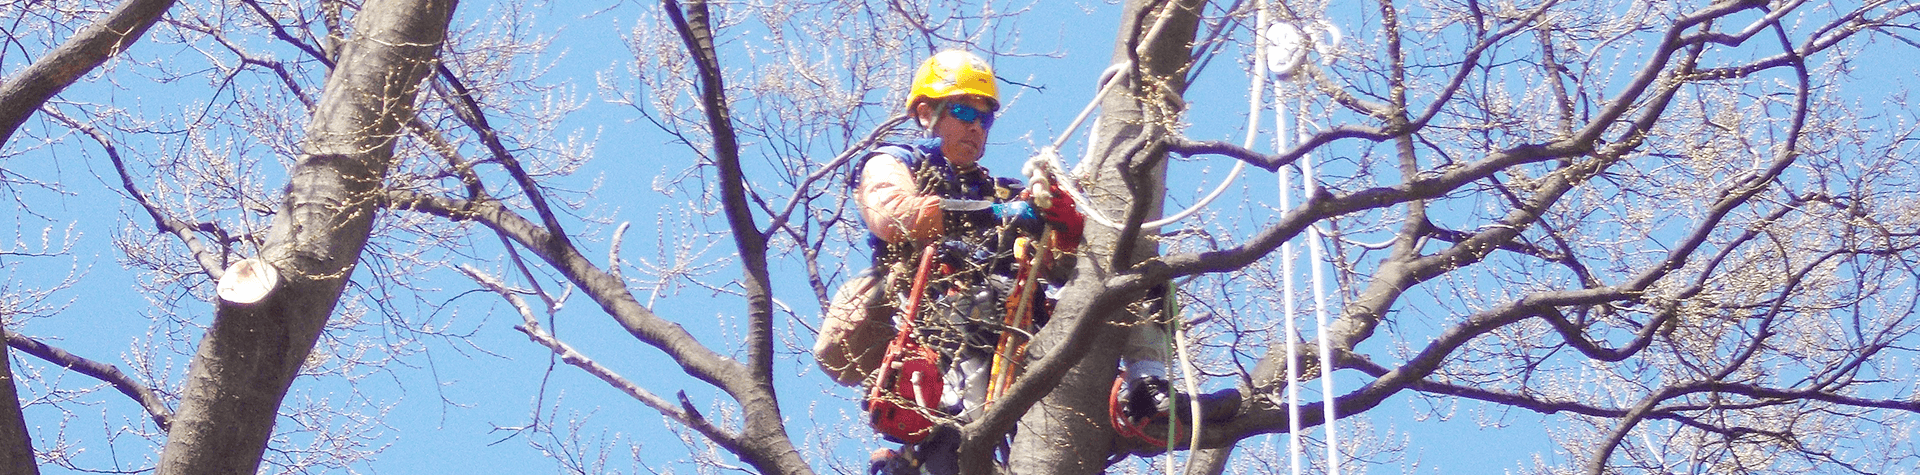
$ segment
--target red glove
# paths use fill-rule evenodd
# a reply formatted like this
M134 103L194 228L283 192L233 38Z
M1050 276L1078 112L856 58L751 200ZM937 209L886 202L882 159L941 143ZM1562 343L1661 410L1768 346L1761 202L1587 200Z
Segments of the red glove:
M1084 226L1084 217L1078 210L1071 196L1063 190L1056 183L1049 187L1051 194L1049 207L1040 209L1040 216L1055 230L1054 248L1062 252L1073 252L1082 241Z

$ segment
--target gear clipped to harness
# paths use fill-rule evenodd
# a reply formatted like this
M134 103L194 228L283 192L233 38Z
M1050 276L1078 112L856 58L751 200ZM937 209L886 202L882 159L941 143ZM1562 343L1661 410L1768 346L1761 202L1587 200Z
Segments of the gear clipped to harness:
M915 321L919 315L931 270L937 260L939 245L927 245L921 256L898 333L890 343L877 374L877 378L868 393L865 404L873 428L888 439L907 444L918 444L929 435L936 424L932 416L940 413L937 409L943 390L938 353L913 338Z

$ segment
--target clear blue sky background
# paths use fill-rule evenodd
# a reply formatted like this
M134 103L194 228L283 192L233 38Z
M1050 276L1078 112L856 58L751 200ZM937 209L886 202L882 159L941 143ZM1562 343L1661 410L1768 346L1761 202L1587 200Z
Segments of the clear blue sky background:
M445 321L453 332L474 331L470 344L429 343L427 352L402 359L406 366L367 372L356 390L335 379L297 381L289 405L300 399L387 407L369 443L387 448L367 469L374 473L543 473L556 471L550 456L610 460L607 469L633 473L633 459L650 468L685 473L689 449L668 429L671 423L606 385L563 363L548 376L549 354L510 328L519 318L490 294L463 294L472 283L450 273L440 278L445 308L402 306L403 318ZM143 277L125 267L109 240L150 235L150 221L119 193L116 175L90 142L74 139L4 162L9 171L62 184L67 195L18 188L23 205L7 208L31 250L41 229L51 227L56 241L70 224L76 246L70 256L7 259L12 282L29 286L79 272L79 284L54 296L66 305L53 317L32 320L18 330L87 357L121 364L130 346L144 344L151 304L133 285ZM684 169L692 156L626 109L601 103L591 93L597 73L623 74L629 57L620 40L637 22L633 6L593 15L601 6L563 3L535 10L534 28L554 36L552 51L564 51L547 79L572 83L589 107L569 120L569 126L598 135L597 159L578 175L577 189L605 179L592 197L618 221L631 221L626 247L630 260L656 257L656 223L674 224L676 206L648 188L654 176ZM1111 53L1119 8L1101 2L1043 2L1024 20L1023 49L1060 52L1058 58L994 58L1000 76L1035 88L1003 85L1009 106L997 124L986 165L1011 176L1037 143L1050 141L1091 98L1095 81ZM835 457L855 467L878 442L862 430L853 390L828 383L801 354L783 358L782 400L799 444L828 440ZM1539 437L1499 437L1507 443L1488 444L1470 421L1416 423L1398 399L1372 414L1382 435L1404 436L1421 468L1481 472L1513 465L1523 451L1546 449ZM558 333L582 351L663 396L685 389L693 402L715 401L711 390L687 377L656 351L632 339L589 301L577 295L559 317ZM103 429L144 422L142 410L118 394L100 393L96 414L80 410L69 417L44 404L28 409L37 445L45 450L63 421L82 467L110 470L151 466L156 450L129 436L105 445ZM1190 131L1196 138L1240 141L1246 113L1247 73L1231 58L1217 59L1188 96L1196 111ZM202 85L153 83L149 78L113 77L122 89L107 88L97 77L66 92L62 99L183 109L209 99ZM692 288L662 302L658 312L684 324L712 346L736 340L737 330L707 324L739 315L739 301ZM545 422L562 426L578 420L583 445L616 441L605 453L571 453L557 446L531 447L527 435L495 429L530 424L536 403ZM1171 200L1188 204L1232 164L1218 159L1175 164ZM798 269L781 268L780 298L805 318L814 319L818 308L799 282ZM1256 171L1241 180L1258 197L1230 196L1224 200L1271 201L1272 174ZM131 51L135 56L195 58L179 46L145 41ZM70 386L89 386L93 382L17 354L15 359ZM497 13L483 2L463 2L456 23L472 22ZM603 257L606 228L575 226L596 233L586 253ZM1538 435L1533 416L1509 417L1522 433ZM184 357L162 363L177 377L189 363ZM481 238L476 255L495 255L498 244ZM200 309L194 321L203 326L212 312L207 304L186 304ZM1254 440L1244 450L1271 450ZM715 255L731 253L722 242ZM38 119L27 127L46 129ZM45 473L66 473L49 465Z
M437 279L443 308L403 304L403 318L445 322L453 332L474 331L470 343L433 342L427 353L402 359L405 365L366 373L357 390L336 379L297 381L292 398L387 407L370 443L388 448L365 469L373 473L548 473L556 470L545 455L609 460L608 469L633 474L635 461L655 470L689 473L687 448L658 414L564 363L548 374L549 354L510 328L519 318L490 294L466 294L474 285L454 273ZM70 226L75 247L69 256L0 258L11 285L31 287L79 272L79 284L55 294L59 314L31 320L17 330L87 357L120 364L130 345L144 344L152 305L135 287L141 276L125 268L110 240L151 235L151 222L118 192L117 178L90 142L73 139L0 162L8 171L64 185L65 195L16 187L20 204L2 208L20 234L6 250L38 250L41 229L50 229L57 243ZM589 106L566 124L598 137L597 159L566 185L583 190L599 179L594 208L614 222L633 222L625 243L628 260L656 258L658 225L676 226L679 206L649 189L655 176L684 169L693 157L627 109L602 103L593 94L594 74L624 74L629 58L620 38L635 25L640 9L652 16L658 5L631 5L596 15L601 6L563 2L536 9L533 28L551 33L559 56L546 80L568 82ZM999 75L1037 88L1003 85L1009 106L996 126L986 165L1011 176L1037 143L1050 141L1091 98L1095 81L1111 53L1118 7L1096 2L1043 2L1023 21L1022 48L1031 51L1059 50L1060 58L996 58ZM1435 408L1403 394L1367 414L1374 436L1407 445L1407 464L1379 467L1376 472L1493 473L1531 463L1530 452L1553 458L1543 417L1513 411L1481 420L1468 404ZM861 427L854 391L821 378L803 354L787 353L781 360L781 395L791 432L806 454L825 449L854 468L878 442ZM558 334L582 351L663 396L684 389L693 402L714 401L714 394L652 349L628 336L591 302L577 294L559 317ZM128 436L106 445L106 430L146 420L139 407L117 394L101 393L102 403L68 415L41 404L28 410L38 448L48 448L63 422L82 466L108 470L150 466L158 451ZM1233 58L1218 58L1191 92L1193 138L1240 142L1246 114L1247 74ZM710 323L733 320L741 311L740 301L693 287L663 300L657 311L687 327L711 346L738 340L739 329ZM62 99L176 108L208 99L189 85L156 83L145 77L112 77L123 89L108 88L98 77L63 94ZM563 427L578 419L581 442L618 441L607 453L573 453L530 446L528 436L497 429L530 424L536 403L542 420ZM1232 162L1218 159L1175 162L1170 200L1184 206L1219 179ZM796 268L775 268L779 298L812 324L819 310ZM1273 174L1253 170L1223 203L1272 203ZM88 387L93 382L16 353L14 359L69 387ZM604 261L607 227L576 224L588 256ZM1869 89L1910 85L1912 76L1884 63L1890 74L1869 76ZM191 56L178 47L146 41L132 50L141 57ZM485 2L462 2L456 22L467 23L495 14ZM496 256L498 243L478 238L476 256ZM1341 24L1353 42L1375 25ZM1336 18L1357 23L1374 17L1357 12L1336 12ZM184 357L162 363L178 376L189 363ZM211 317L210 305L188 303L201 309L195 322L204 326ZM728 256L732 245L721 242L708 257ZM1242 446L1245 451L1269 450L1257 439ZM729 267L716 273L721 280L737 275ZM45 130L47 123L37 118L26 126ZM1344 388L1361 384L1358 378L1342 378ZM802 331L799 351L812 337ZM1271 150L1269 137L1256 149ZM43 473L67 473L48 465Z

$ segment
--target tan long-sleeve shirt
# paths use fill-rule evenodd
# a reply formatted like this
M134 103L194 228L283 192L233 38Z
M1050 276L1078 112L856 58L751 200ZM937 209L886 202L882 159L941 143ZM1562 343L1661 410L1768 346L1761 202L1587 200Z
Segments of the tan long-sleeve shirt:
M940 207L942 197L920 193L912 173L900 159L887 154L874 154L862 167L860 182L855 197L860 207L862 217L872 233L887 243L924 242L944 234L944 214Z

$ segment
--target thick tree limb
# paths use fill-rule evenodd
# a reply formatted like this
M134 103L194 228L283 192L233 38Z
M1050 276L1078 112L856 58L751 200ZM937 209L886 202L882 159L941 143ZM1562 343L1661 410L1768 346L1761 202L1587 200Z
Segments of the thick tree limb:
M91 23L61 45L0 85L0 144L5 144L21 124L47 101L86 74L132 45L174 4L174 0L126 0L105 17Z
M78 356L59 348L48 345L36 339L8 331L5 336L7 345L54 364L97 379L110 385L139 404L147 411L157 427L164 431L171 429L172 411L150 387L128 376L116 366Z
M743 437L749 449L741 457L764 473L803 473L809 469L787 436L773 383L773 303L767 259L769 237L757 228L749 202L744 172L740 163L739 146L715 44L710 11L705 0L691 0L684 11L676 0L663 0L663 6L695 65L700 87L700 101L711 137L722 206L738 252L742 269L741 286L745 292L748 322L746 343L748 379L735 382L729 392L740 404L745 414Z
M756 228L746 195L744 174L739 161L739 148L715 48L707 3L702 0L693 0L684 12L676 0L665 0L664 5L696 66L701 91L701 101L713 139L713 157L719 173L718 179L723 209L743 261L750 319L749 342L749 366L757 377L771 378L771 300L767 290L770 278L766 269L766 236Z
M413 116L415 99L445 36L454 8L454 0L378 0L368 2L356 17L356 36L343 48L307 131L303 154L289 171L289 188L259 257L279 271L282 283L259 303L243 305L222 301L189 370L184 394L157 471L161 474L248 474L256 472L270 437L279 406L341 296L369 238L380 197L379 190L391 164L402 125Z

